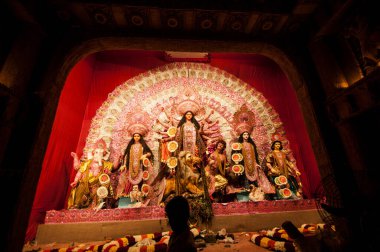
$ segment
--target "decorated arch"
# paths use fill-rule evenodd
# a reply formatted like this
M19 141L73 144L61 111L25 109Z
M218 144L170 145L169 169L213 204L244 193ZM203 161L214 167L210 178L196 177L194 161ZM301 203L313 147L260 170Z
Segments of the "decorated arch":
M289 145L283 125L278 114L265 97L252 86L233 75L216 67L201 63L173 63L148 71L128 80L115 88L97 111L92 121L84 150L85 154L98 139L104 139L110 150L110 161L116 160L121 155L131 138L131 127L137 123L148 129L144 138L151 148L155 156L159 156L158 149L161 136L159 132L165 129L163 124L170 122L168 117L172 117L175 126L186 110L194 110L197 121L217 125L220 133L217 137L222 138L228 143L227 152L231 151L228 144L237 136L236 127L240 120L245 118L238 118L237 114L251 113L253 120L253 129L251 134L257 145L259 154L262 158L267 153L273 140L281 140L285 148L289 150ZM156 172L159 167L156 161Z

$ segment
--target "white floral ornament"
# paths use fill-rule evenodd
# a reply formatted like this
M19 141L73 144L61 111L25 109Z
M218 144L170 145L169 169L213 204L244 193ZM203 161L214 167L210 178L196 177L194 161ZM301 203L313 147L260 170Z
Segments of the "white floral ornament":
M237 165L233 165L232 168L232 172L233 170L234 174L239 176L243 174L244 173L244 169L243 165L235 164Z
M143 184L141 188L141 193L142 191L143 196L147 196L150 190L150 186L147 184Z
M232 161L236 163L234 164L237 164L243 160L243 155L240 153L235 153L233 154L232 155Z
M146 170L147 171L143 171L143 173L142 177L144 181L148 180L150 176L149 172Z
M286 185L288 182L287 178L283 175L281 175L277 177L274 179L275 184L280 186L282 185Z
M104 186L109 184L110 183L110 179L109 175L108 175L104 173L103 173L99 176L98 180L99 178L99 183Z
M105 186L101 186L97 189L97 193L98 197L102 199L107 197L108 193L108 191L106 187Z
M168 150L173 153L174 152L178 149L178 143L175 141L170 141L167 146Z

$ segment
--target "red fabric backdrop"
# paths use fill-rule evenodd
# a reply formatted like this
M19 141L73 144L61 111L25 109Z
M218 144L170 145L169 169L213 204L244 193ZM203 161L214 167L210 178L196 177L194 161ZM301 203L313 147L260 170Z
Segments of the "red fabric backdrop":
M106 99L109 93L127 80L149 70L170 63L164 60L163 52L141 51L106 51L92 55L78 63L69 74L61 94L60 100L44 160L40 178L29 222L29 226L26 236L26 241L34 238L38 223L43 223L46 211L54 209L58 210L64 208L69 185L73 178L72 158L69 153L74 150L81 156L89 129L91 121L97 110ZM282 71L274 62L263 56L258 55L213 53L209 65L225 70L251 85L265 96L269 102L279 114L284 125L291 148L297 161L297 165L301 172L305 196L310 197L318 185L320 178L317 166L294 90Z

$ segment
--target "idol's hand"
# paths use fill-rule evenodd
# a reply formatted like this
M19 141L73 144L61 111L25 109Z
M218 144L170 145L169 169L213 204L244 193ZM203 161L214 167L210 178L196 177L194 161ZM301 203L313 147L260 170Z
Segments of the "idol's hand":
M124 171L126 168L125 164L124 166L123 164L119 169L120 172Z
M75 181L71 183L70 186L72 187L76 187L76 186L78 182L79 181Z

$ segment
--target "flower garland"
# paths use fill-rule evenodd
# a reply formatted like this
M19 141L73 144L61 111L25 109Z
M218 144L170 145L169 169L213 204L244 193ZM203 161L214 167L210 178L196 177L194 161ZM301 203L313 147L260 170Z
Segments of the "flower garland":
M277 241L263 235L261 235L258 233L253 233L251 237L251 241L257 245L264 248L275 251L288 251L293 252L295 251L295 247L292 241Z
M171 232L155 233L133 236L129 235L103 244L95 245L91 245L85 248L81 246L72 247L47 250L42 250L42 252L98 252L166 252L170 237L170 235L173 233ZM156 243L153 245L134 246L139 242L147 238L155 241ZM200 230L196 228L192 228L190 231L193 233L194 237L199 236Z
M291 252L296 251L294 242L288 235L284 229L278 228L276 227L271 230L262 230L258 232L253 233L250 239L252 242L261 247L274 251L282 251ZM322 230L326 229L327 225L325 224L302 224L298 230L303 234L315 234L317 230Z

